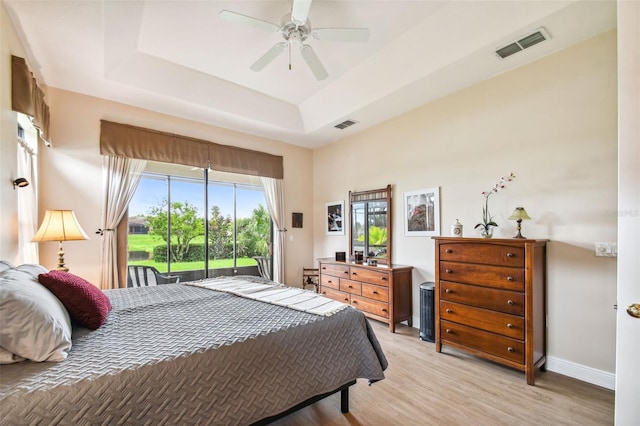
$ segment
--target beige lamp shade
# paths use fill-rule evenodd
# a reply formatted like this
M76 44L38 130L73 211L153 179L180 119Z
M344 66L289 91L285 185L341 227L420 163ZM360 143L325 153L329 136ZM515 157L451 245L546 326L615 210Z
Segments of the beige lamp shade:
M31 241L38 242L59 241L58 264L57 270L68 271L64 263L64 252L62 248L62 241L79 240L87 240L88 237L78 222L73 210L47 210L40 227Z
M529 220L531 219L528 215L526 211L523 207L516 207L512 214L508 217L508 220L519 220L517 219L524 220Z

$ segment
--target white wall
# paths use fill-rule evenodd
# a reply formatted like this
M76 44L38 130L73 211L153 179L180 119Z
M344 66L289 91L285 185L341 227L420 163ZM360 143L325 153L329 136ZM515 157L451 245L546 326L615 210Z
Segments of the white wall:
M504 189L490 197L490 210L499 224L494 237L511 238L515 233L515 223L506 219L516 206L524 206L533 220L523 223L523 234L529 238L548 239L548 369L557 369L611 388L615 366L615 313L616 259L594 257L594 241L616 241L616 154L616 34L610 32L520 68L468 88L314 152L314 209L316 217L321 217L326 201L347 199L349 190L364 190L393 185L393 263L414 265L413 280L414 323L418 325L419 283L434 280L434 241L427 237L404 237L402 192L439 186L441 190L441 235L449 235L450 226L458 219L464 224L464 236L480 236L473 228L481 220L483 199L481 192L490 189L505 173L514 172L518 177ZM324 236L323 221L314 224L314 257L330 257L338 250L348 250L348 237Z

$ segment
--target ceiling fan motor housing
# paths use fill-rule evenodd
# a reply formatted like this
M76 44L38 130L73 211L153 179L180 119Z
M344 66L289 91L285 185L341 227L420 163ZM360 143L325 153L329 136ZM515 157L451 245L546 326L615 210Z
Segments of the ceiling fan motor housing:
M281 32L285 40L295 41L302 42L306 40L311 30L309 20L303 25L300 26L290 21L282 25Z

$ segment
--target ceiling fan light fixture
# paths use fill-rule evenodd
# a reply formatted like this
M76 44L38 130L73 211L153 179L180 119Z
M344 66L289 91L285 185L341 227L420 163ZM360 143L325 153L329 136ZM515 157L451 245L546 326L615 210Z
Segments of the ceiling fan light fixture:
M312 0L293 0L291 14L283 16L283 24L279 26L262 20L226 10L220 11L219 18L235 23L242 24L270 32L279 32L286 41L277 44L260 57L255 63L250 66L250 70L258 72L262 70L268 65L288 47L290 48L290 43L297 42L301 45L301 55L317 80L321 81L328 77L328 73L311 46L303 43L311 33L313 39L331 41L354 42L367 42L369 37L369 30L365 28L328 28L312 29L308 17ZM291 60L289 60L289 69L291 69Z

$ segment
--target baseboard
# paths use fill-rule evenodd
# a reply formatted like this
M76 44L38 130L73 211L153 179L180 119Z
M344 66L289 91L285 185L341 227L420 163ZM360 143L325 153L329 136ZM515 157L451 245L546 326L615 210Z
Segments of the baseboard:
M593 368L554 357L547 356L546 369L553 372L567 376L602 387L612 390L615 390L615 374Z
M547 370L583 381L592 384L612 390L615 390L615 374L593 368L572 362L559 358L547 356L546 365ZM420 319L415 317L413 319L413 328L420 328Z

